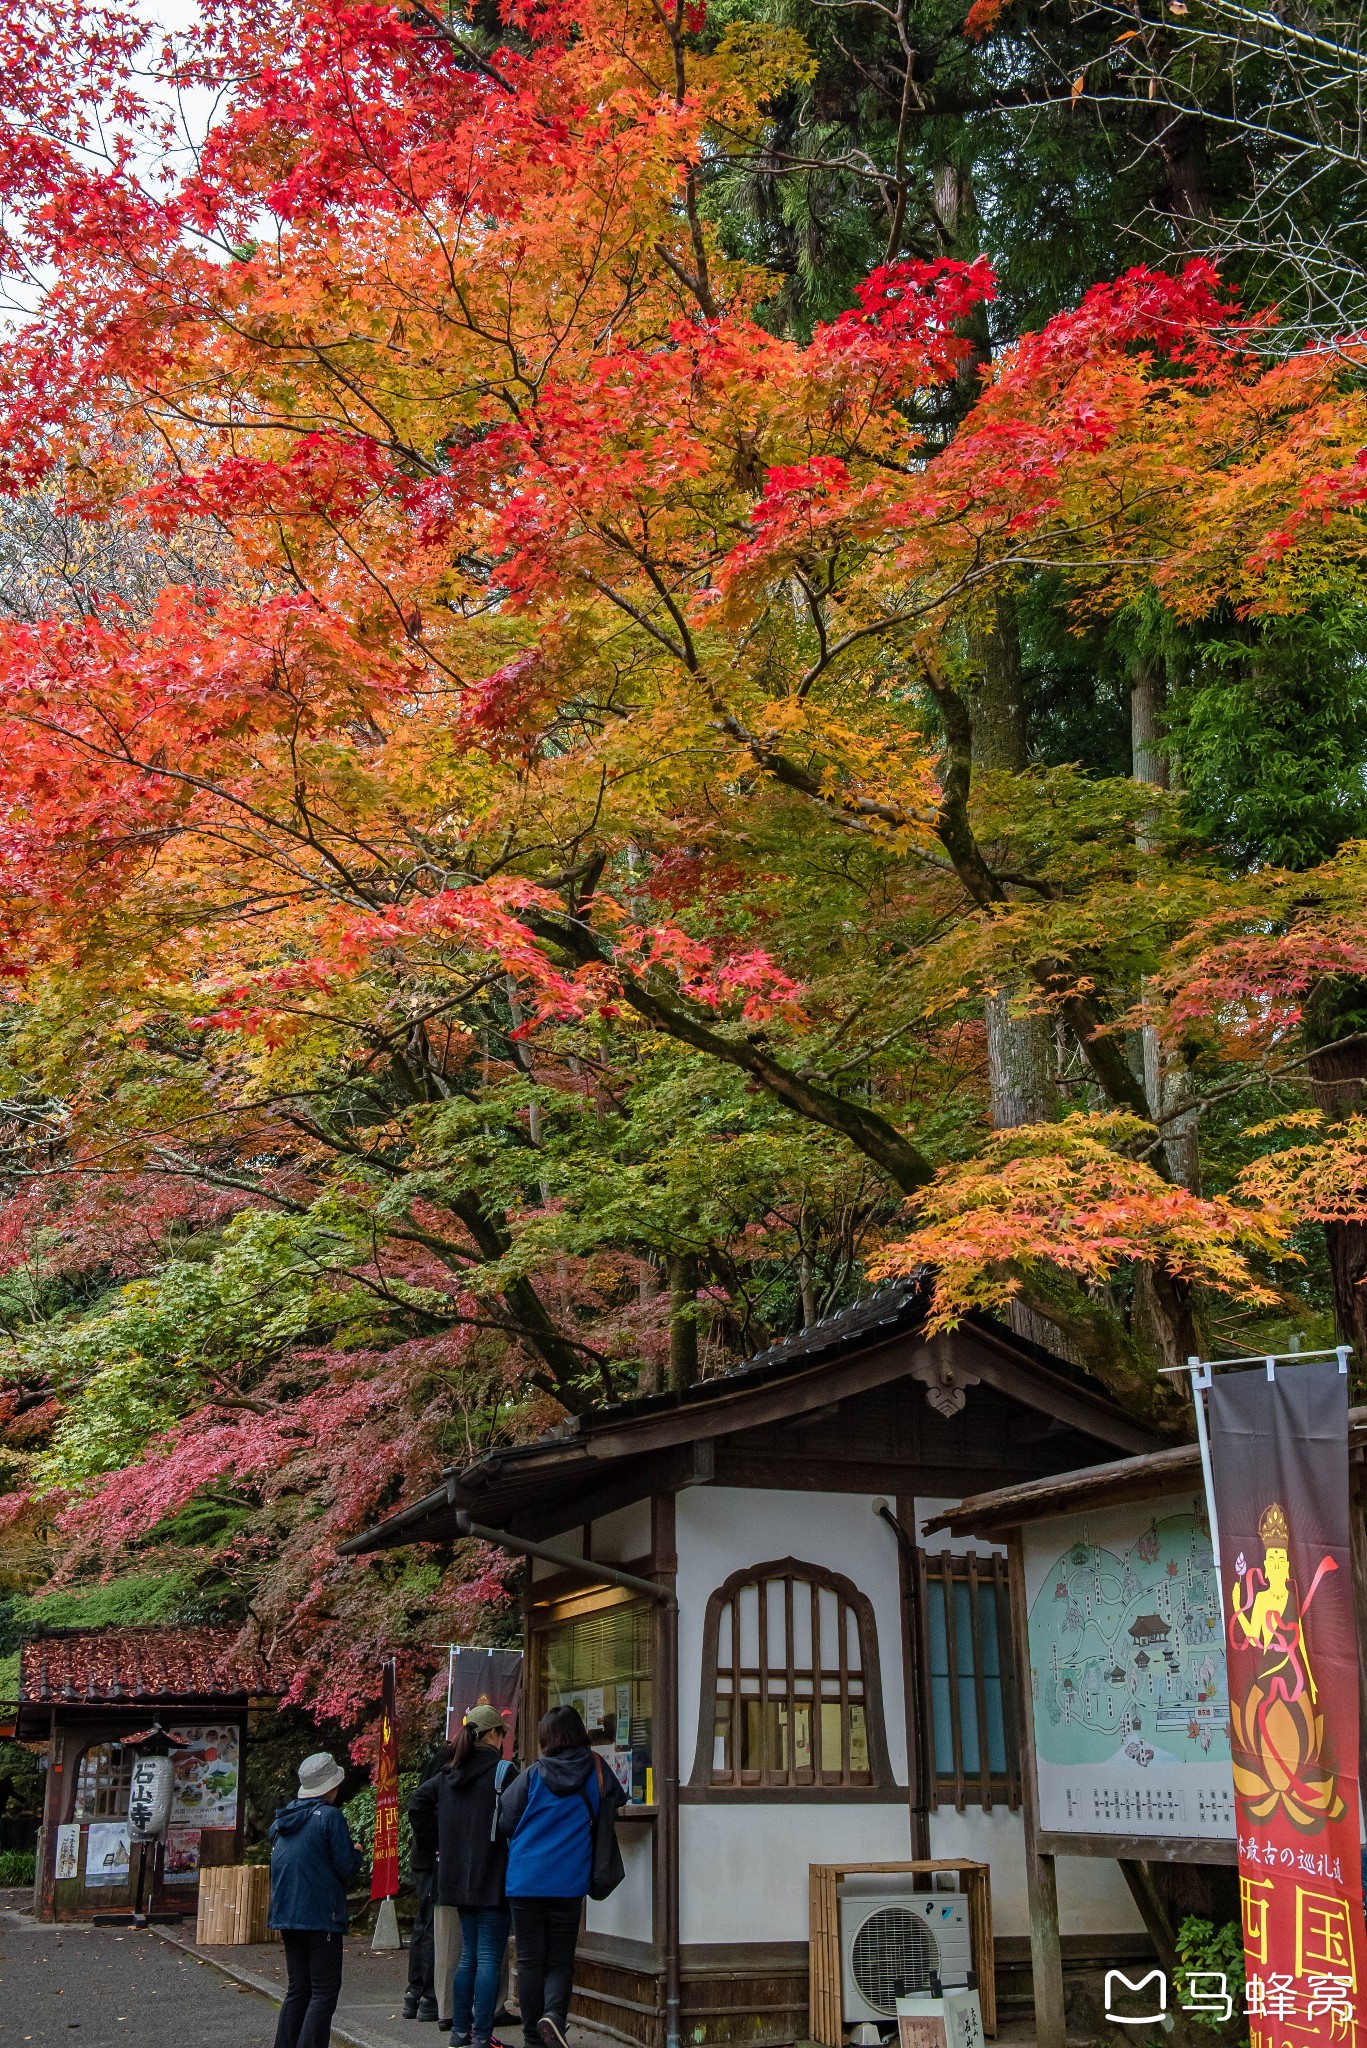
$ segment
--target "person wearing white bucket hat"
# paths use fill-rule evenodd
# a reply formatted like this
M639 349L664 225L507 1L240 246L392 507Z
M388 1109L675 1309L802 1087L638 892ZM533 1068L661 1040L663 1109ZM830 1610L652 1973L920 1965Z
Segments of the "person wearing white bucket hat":
M297 1796L278 1810L269 1832L272 1844L270 1927L280 1933L286 1956L289 1986L279 2016L274 2048L327 2048L333 2014L340 1994L345 1932L349 1916L346 1886L364 1861L335 1802L346 1772L327 1751L307 1756L299 1767Z

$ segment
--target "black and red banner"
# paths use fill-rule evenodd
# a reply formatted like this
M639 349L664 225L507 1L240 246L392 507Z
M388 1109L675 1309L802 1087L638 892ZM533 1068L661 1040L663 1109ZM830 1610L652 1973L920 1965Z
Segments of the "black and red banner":
M453 1739L470 1709L477 1705L491 1705L502 1715L506 1729L504 1757L513 1755L523 1686L523 1656L521 1651L459 1647L449 1651L447 1739Z
M398 1822L399 1817L398 1752L396 1709L396 1665L392 1658L383 1665L381 1729L375 1769L375 1821L372 1861L371 1900L375 1901L396 1897L399 1890L399 1855Z
M1309 1363L1213 1376L1208 1397L1214 1491L1218 1523L1251 2048L1367 2048L1359 2007L1365 1943L1359 1837L1357 1648L1349 1529L1348 1381L1334 1363Z

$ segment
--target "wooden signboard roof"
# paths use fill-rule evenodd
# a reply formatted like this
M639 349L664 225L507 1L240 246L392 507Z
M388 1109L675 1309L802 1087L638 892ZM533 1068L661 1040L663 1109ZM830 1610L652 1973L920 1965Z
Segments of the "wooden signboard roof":
M1010 1530L1042 1519L1203 1487L1198 1445L1192 1442L969 1496L950 1511L926 1524L926 1534L946 1530L953 1534L998 1538ZM1349 1410L1350 1452L1360 1454L1367 1446L1367 1406Z

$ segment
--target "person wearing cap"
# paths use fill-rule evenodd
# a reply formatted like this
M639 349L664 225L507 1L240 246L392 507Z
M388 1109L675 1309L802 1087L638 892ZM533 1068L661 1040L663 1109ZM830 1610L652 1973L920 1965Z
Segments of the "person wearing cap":
M500 2048L493 2041L493 2023L510 1926L505 1884L508 1848L496 1825L498 1794L514 1770L502 1757L507 1725L496 1708L483 1702L469 1709L454 1740L449 1765L417 1787L408 1807L415 1849L436 1852L436 1911L442 1915L458 1912L462 1947L450 1986L437 1982L438 2003L449 2008L453 2048Z
M298 1796L277 1810L272 1826L270 1927L281 1934L289 1981L277 2024L274 2048L327 2048L332 2019L340 1993L345 1932L349 1916L346 1887L364 1861L335 1802L345 1772L327 1751L308 1756L299 1767Z

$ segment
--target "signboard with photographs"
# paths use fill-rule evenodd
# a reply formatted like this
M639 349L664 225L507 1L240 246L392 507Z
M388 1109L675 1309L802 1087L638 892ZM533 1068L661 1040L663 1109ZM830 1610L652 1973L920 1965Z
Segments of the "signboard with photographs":
M235 1828L237 1823L240 1780L241 1730L235 1725L181 1725L169 1728L167 1732L180 1747L173 1756L174 1789L169 1819L172 1827Z
M192 1884L198 1881L201 1857L201 1830L197 1827L172 1825L167 1831L163 1878L165 1884Z

